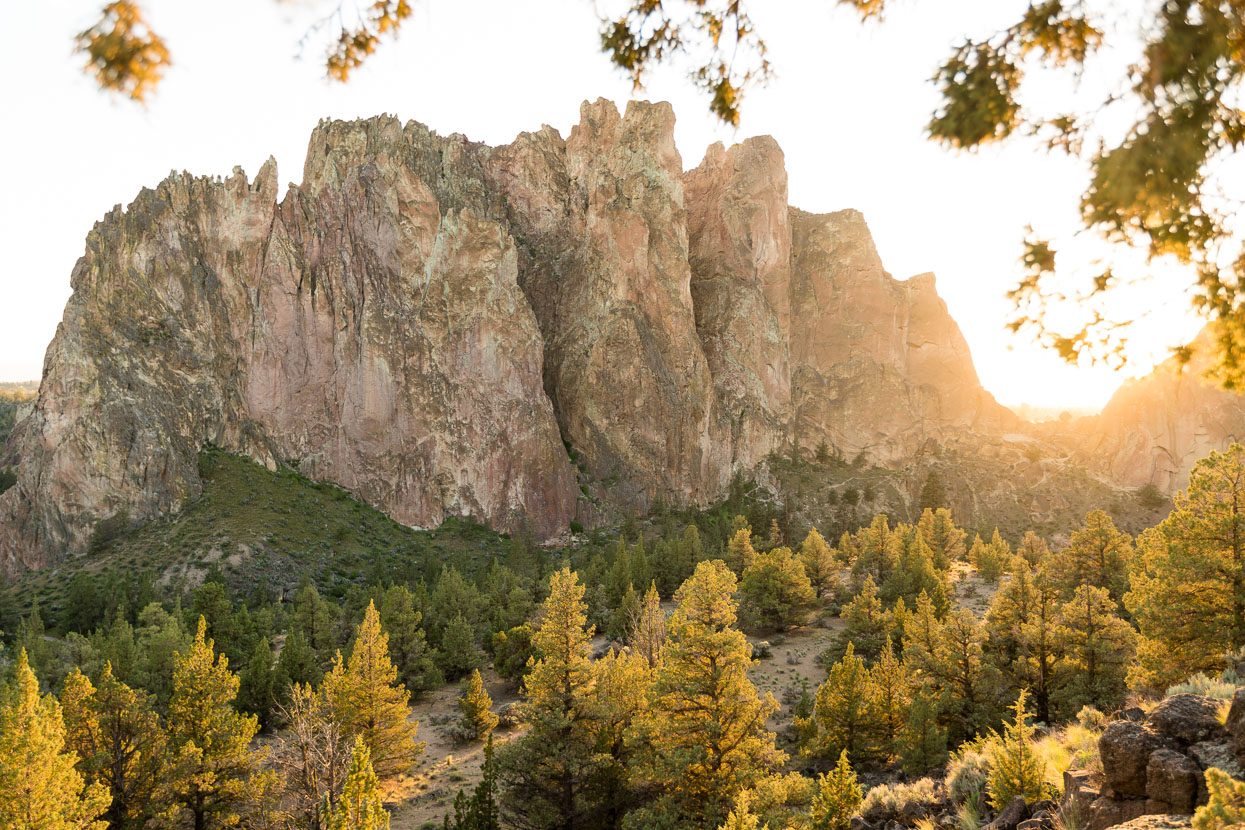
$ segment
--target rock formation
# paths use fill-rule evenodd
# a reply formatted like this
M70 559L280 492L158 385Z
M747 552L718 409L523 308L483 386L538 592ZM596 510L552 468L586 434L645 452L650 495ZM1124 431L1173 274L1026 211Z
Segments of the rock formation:
M732 475L751 472L770 452L828 446L882 464L903 464L930 443L997 441L1019 422L980 386L966 344L927 274L902 283L885 273L861 214L849 210L817 217L788 207L783 153L769 137L710 148L701 165L684 174L670 105L631 101L623 115L607 100L582 105L580 122L565 139L548 126L495 148L385 116L354 122L323 121L311 136L302 180L279 203L272 161L251 182L239 171L225 181L176 174L97 224L72 275L74 294L48 353L37 406L15 429L0 458L19 461L18 484L0 497L0 570L9 575L83 550L97 521L123 513L136 523L176 510L199 493L198 450L206 443L339 484L407 525L431 526L454 514L549 538L577 520L590 525L654 503L706 504L722 496Z
M1079 460L1124 487L1137 488L1151 483L1167 493L1187 486L1189 473L1196 462L1212 450L1222 450L1235 441L1245 440L1245 396L1219 388L1204 376L1210 360L1210 332L1208 328L1193 342L1193 360L1185 364L1171 357L1146 376L1123 383L1099 415L1080 419L1067 426Z

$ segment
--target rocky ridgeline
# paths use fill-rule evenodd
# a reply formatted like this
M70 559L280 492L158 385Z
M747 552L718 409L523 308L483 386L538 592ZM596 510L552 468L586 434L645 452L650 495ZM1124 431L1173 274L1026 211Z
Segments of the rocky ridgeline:
M652 503L704 504L722 496L731 477L793 441L811 449L822 442L882 464L909 457L928 441L1013 428L1017 419L980 387L967 347L928 275L900 283L885 273L861 215L853 211L817 216L788 208L783 152L769 137L711 148L700 166L686 174L673 140L674 115L669 105L631 102L623 116L607 100L583 104L580 122L565 139L549 126L497 148L384 116L356 122L322 122L311 136L302 182L277 201L277 172L271 159L251 181L239 170L225 180L176 174L98 222L72 275L73 294L47 354L39 401L6 446L6 457L20 461L17 485L0 497L0 568L9 575L84 549L96 521L121 513L138 522L177 510L201 491L196 458L205 442L336 483L406 524L430 527L455 514L551 538L576 520L588 525Z
M176 173L97 223L71 276L73 293L47 355L38 401L0 453L5 464L18 463L18 484L0 497L0 574L41 567L84 549L97 522L122 514L137 523L175 511L202 492L196 459L205 443L336 483L407 525L432 526L455 514L551 539L575 521L590 526L662 502L703 506L721 497L734 473L750 474L771 451L796 446L807 454L824 442L850 458L899 467L947 445L989 461L990 453L1019 456L1028 428L980 386L968 347L927 273L901 283L885 272L862 215L852 210L816 216L789 207L783 151L767 136L709 149L700 165L686 173L674 140L671 106L631 101L624 114L600 99L586 104L567 138L548 126L495 148L385 116L354 122L322 121L310 138L302 180L277 201L277 170L270 159L250 181L239 168L226 180ZM1090 468L1124 469L1131 484L1156 437L1123 416L1107 424ZM1226 417L1209 443L1236 434Z

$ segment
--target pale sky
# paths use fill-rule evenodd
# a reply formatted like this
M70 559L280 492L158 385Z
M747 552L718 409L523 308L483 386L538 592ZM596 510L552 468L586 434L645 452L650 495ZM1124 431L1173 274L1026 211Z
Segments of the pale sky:
M591 0L414 0L415 12L396 43L389 43L345 86L324 81L319 50L294 60L308 14L268 0L144 0L153 26L163 35L176 63L145 109L98 92L72 53L73 35L93 23L103 0L45 0L6 7L6 31L15 34L0 54L1 152L6 163L0 217L0 309L0 380L35 380L69 294L69 275L91 225L116 204L125 204L174 169L223 176L239 164L251 175L273 154L282 182L300 181L308 134L321 117L356 118L387 112L495 145L547 123L567 135L583 99L610 98L624 106L632 90L598 50L596 14ZM1105 369L1075 369L1002 328L1010 307L1002 295L1016 281L1021 240L1027 223L1064 242L1076 228L1076 206L1085 176L1076 164L1020 146L955 155L924 139L923 128L938 99L928 79L958 38L996 31L1017 19L1025 0L895 0L884 24L865 24L830 0L760 0L752 14L771 51L778 77L767 87L750 93L739 130L722 127L708 113L704 101L677 70L658 73L638 97L673 102L677 116L676 137L686 169L698 165L707 145L770 133L785 150L792 204L815 213L853 207L864 212L887 270L900 280L929 270L970 345L982 383L1006 404L1099 407L1123 378ZM1197 332L1176 276L1132 297L1129 308L1150 313L1143 339L1154 355ZM1059 97L1057 85L1036 94Z

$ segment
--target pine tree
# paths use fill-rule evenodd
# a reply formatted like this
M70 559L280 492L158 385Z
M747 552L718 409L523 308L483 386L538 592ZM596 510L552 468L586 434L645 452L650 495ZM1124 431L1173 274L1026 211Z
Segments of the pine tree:
M1115 709L1121 703L1127 687L1127 671L1136 649L1136 636L1132 626L1116 615L1117 606L1106 589L1083 585L1059 611L1060 625L1057 636L1064 655L1058 669L1064 679L1056 694L1063 711L1070 715L1086 704L1104 711Z
M993 545L985 543L980 536L976 536L969 553L970 561L977 570L982 579L991 584L997 582L1003 570L1004 560L1000 554L1000 550Z
M483 664L483 654L477 646L473 629L461 613L456 613L445 629L439 654L439 665L446 679L453 680L459 679Z
M811 528L800 546L799 559L814 590L815 597L820 599L830 594L837 586L837 577L838 567L831 549L815 528Z
M1056 635L1058 624L1058 592L1044 571L1034 571L1025 557L1021 556L1015 559L1012 577L1001 586L986 616L987 639L983 647L984 658L998 675L1002 683L1015 693L1027 688L1031 692L1037 720L1050 723L1051 713L1050 704L1056 666L1060 652Z
M498 758L499 777L502 783L502 805L511 823L524 828L585 828L594 826L594 806L585 795L603 761L596 751L597 737L591 709L594 680L589 645L594 631L587 624L584 586L568 567L550 577L550 591L532 642L539 657L534 661L523 683L529 729L506 745Z
M931 470L922 486L918 499L919 507L923 510L935 510L946 507L947 498L944 486L936 470Z
M291 688L287 702L281 706L280 713L287 726L278 736L275 764L282 774L289 805L300 827L318 828L327 799L330 812L342 788L351 757L352 741L346 737L344 728L335 719L324 694L305 684L298 684Z
M1192 820L1193 830L1221 830L1225 828L1234 828L1245 825L1245 782L1240 782L1219 768L1212 767L1205 770L1205 780L1208 793L1208 803L1197 808Z
M463 733L472 735L475 739L485 739L498 724L498 716L491 711L492 700L484 687L480 671L476 669L464 686L463 692L458 699L458 705L460 712L460 727Z
M862 801L862 793L857 781L857 777L851 766L847 751L843 750L840 754L836 766L831 772L819 776L817 782L818 788L812 804L810 817L814 826L820 830L846 830L849 826L851 818L855 815Z
M1032 531L1027 530L1016 552L1018 556L1025 560L1031 568L1037 569L1049 556L1050 552L1045 540Z
M373 768L368 747L362 735L355 738L351 761L346 776L342 792L331 811L326 800L323 815L325 830L389 830L390 816L383 806L377 775Z
M1017 796L1023 796L1026 802L1033 802L1044 798L1047 793L1045 763L1039 758L1032 745L1033 728L1027 722L1028 714L1026 708L1027 694L1022 690L1013 707L1014 718L1006 725L1003 735L992 734L989 753L991 762L987 785L990 802L994 809L1000 811Z
M844 753L858 765L874 759L877 753L877 737L880 731L881 719L878 707L877 691L862 660L855 654L853 645L849 643L847 650L842 659L830 668L826 679L816 692L812 725L797 724L797 729L812 738L801 748L804 753L815 757L832 758Z
M912 693L910 671L895 654L892 642L889 636L879 658L869 671L869 681L874 691L877 723L878 727L877 742L881 750L888 759L896 759L902 753L906 738L905 729Z
M108 788L100 783L86 784L75 766L79 758L72 750L66 751L65 740L66 731L60 705L53 696L40 696L37 680L24 647L19 654L12 679L0 694L0 827L15 830L102 830L106 824L98 820L109 806Z
M262 751L251 751L249 746L259 729L257 718L238 713L233 706L239 687L239 678L228 669L228 660L225 655L215 656L212 641L206 637L206 621L200 617L196 636L188 652L175 657L172 694L168 715L168 730L174 770L164 779L165 799L171 803L169 817L188 815L196 829L206 827L209 820L228 826L242 820L267 785L259 767L266 754Z
M167 761L166 736L147 696L118 681L113 674L111 665L106 663L97 688L77 669L66 679L61 701L66 731L65 748L80 757L79 767L89 779L106 787L110 796L110 805L104 817L110 827L141 824L151 813L161 776Z
M951 562L963 560L966 554L965 542L966 533L954 525L950 510L943 508L932 510L924 509L918 525L918 529L933 553L932 562L939 571L949 570Z
M323 677L324 673L319 664L317 656L301 630L296 628L289 631L278 659L273 682L274 688L274 695L280 703L288 702L291 688L297 684L318 685Z
M751 795L749 791L741 791L737 796L724 822L719 826L717 830L761 830L760 817L751 809Z
M654 581L647 591L639 608L629 626L628 645L638 654L643 657L651 668L656 666L661 650L666 638L666 616L660 605L660 598Z
M1173 511L1156 527L1141 535L1131 574L1131 591L1124 600L1141 633L1136 681L1159 690L1198 671L1216 672L1224 667L1222 655L1245 646L1245 448L1235 443L1224 453L1213 452L1197 463L1190 475L1188 490L1175 496Z
M735 573L740 574L755 561L756 553L751 542L751 531L745 527L734 531L728 543L726 553L726 562Z
M940 714L937 698L929 689L917 687L907 709L906 721L901 740L902 747L901 762L902 769L909 775L919 775L943 764L947 758L947 732L939 723Z
M782 630L798 624L803 620L807 608L814 599L813 589L800 563L787 547L776 547L757 555L752 565L746 568L739 586L741 602L748 620L763 628Z
M398 679L413 695L418 696L442 684L444 679L434 660L422 625L422 614L415 609L411 592L404 586L395 586L385 592L380 609L380 616L383 629L388 634L390 655L398 671Z
M634 739L636 723L646 711L647 703L645 695L653 670L643 656L635 653L620 653L611 649L606 655L592 663L592 686L586 702L585 710L593 725L597 763L586 790L586 802L593 807L591 825L598 827L620 827L625 814L635 805L636 793L630 782L638 744Z
M1082 585L1106 589L1113 601L1120 603L1129 586L1128 571L1134 553L1132 539L1128 534L1118 530L1108 514L1101 510L1095 510L1087 514L1084 527L1072 533L1068 545L1053 555L1051 573L1056 578L1063 600L1068 602Z
M872 661L880 654L891 626L891 621L884 610L875 585L871 576L866 576L859 592L843 610L841 616L846 626L828 653L831 658L841 656L851 644L858 655L864 659Z
M310 583L304 583L294 596L291 624L291 630L296 629L301 632L305 641L315 653L317 662L322 673L330 663L338 644L337 634L338 628L339 609L322 598L315 586Z
M257 644L241 674L237 705L240 711L256 715L262 728L270 726L272 710L276 703L276 673L273 663L273 654L267 638L262 638Z
M335 719L345 728L347 735L362 737L377 775L385 779L411 768L425 744L416 742L418 723L410 721L409 692L397 682L397 671L388 655L388 637L382 632L378 613L373 602L369 604L363 620L358 627L348 663L338 653L331 671L324 679L323 691Z
M637 724L650 749L645 765L646 779L660 789L660 795L642 813L657 815L675 825L715 826L724 820L736 795L785 762L785 755L774 747L775 736L765 728L766 718L779 708L771 695L761 698L748 677L751 649L742 633L735 629L737 607L733 597L737 580L722 561L702 562L674 596L679 606L669 622L669 632L650 692L648 709Z
M480 780L469 799L461 789L455 801L455 817L452 823L446 815L445 827L455 830L500 830L500 820L496 797L497 775L496 762L494 756L493 739L490 734L484 748Z
M892 576L898 565L900 548L903 541L898 535L891 532L886 514L878 514L870 525L859 533L856 542L858 552L852 567L852 574L855 584L861 586L868 577L879 588L892 584ZM883 601L894 601L895 596L884 596Z

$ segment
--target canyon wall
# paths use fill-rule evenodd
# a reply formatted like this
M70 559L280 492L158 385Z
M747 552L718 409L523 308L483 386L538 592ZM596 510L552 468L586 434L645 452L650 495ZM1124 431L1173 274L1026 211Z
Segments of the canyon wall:
M310 138L302 179L278 203L275 163L266 163L252 182L240 171L224 180L176 174L98 222L71 277L74 291L47 355L38 404L12 434L3 456L18 463L18 484L0 497L0 570L9 575L83 551L97 521L121 514L138 523L175 511L199 494L198 452L207 443L338 484L406 524L430 527L455 514L550 539L575 520L591 526L655 503L703 505L722 497L733 474L750 472L772 452L827 446L883 464L901 463L932 442L968 441L1013 430L1017 419L980 387L966 343L926 274L901 283L885 273L862 216L854 210L816 216L789 207L783 153L770 137L710 148L699 166L684 173L669 104L586 102L569 137L547 127L495 148L385 116L353 122L322 121Z

